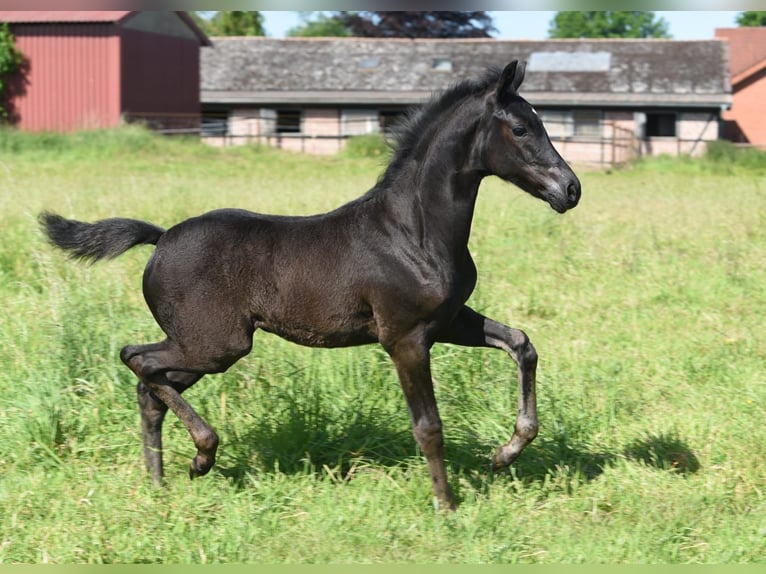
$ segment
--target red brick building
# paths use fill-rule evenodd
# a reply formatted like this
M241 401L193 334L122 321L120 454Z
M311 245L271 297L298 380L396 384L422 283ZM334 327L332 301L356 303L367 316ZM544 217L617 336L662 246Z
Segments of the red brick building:
M766 147L766 27L716 28L715 37L728 41L731 67L731 78L733 101L731 109L723 113L725 124L725 137L733 141Z

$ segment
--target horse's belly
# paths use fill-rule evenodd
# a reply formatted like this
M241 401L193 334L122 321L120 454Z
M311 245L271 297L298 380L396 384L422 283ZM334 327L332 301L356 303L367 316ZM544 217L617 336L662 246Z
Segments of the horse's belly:
M297 297L288 304L274 308L268 313L264 313L261 320L255 322L255 326L285 339L302 345L314 347L348 347L377 342L377 328L370 308L365 305L330 305Z
M286 340L302 345L312 347L323 347L327 348L356 346L377 342L377 336L368 324L347 327L334 330L318 328L314 326L300 324L296 322L286 323L264 321L256 323L256 326L267 332L275 334Z

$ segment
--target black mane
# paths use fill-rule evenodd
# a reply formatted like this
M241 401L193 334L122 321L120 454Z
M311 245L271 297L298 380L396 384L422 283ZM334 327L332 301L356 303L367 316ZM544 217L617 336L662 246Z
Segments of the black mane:
M442 91L435 92L429 101L408 111L405 117L393 130L391 143L394 150L389 169L399 167L405 159L410 156L432 124L440 118L444 112L465 99L471 96L484 93L498 82L502 71L496 68L489 68L482 78L463 80Z

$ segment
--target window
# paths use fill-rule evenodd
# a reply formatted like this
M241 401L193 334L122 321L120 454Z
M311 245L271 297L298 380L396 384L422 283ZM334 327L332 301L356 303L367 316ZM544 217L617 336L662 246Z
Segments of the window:
M358 62L358 67L364 69L373 69L378 67L380 63L379 58L375 57L362 57Z
M302 115L301 110L277 110L276 117L276 124L275 133L301 133Z
M559 138L576 137L589 138L599 138L602 136L601 125L601 112L598 110L543 110L538 113L550 137L554 139Z
M201 119L201 134L203 137L224 136L229 133L229 121L228 112L223 111L221 112L204 112Z
M358 135L378 132L380 124L377 110L357 109L347 109L341 111L341 122L342 134L348 136Z
M601 114L599 110L577 110L572 113L574 128L574 136L600 138L601 136L601 124L600 126Z
M440 57L442 58L434 58L432 61L432 69L436 71L451 72L453 69L452 60L449 58Z
M546 130L551 138L563 138L573 135L572 117L572 113L568 111L558 110L542 110L538 112L540 118L543 123Z
M676 137L676 113L647 113L646 118L645 137Z

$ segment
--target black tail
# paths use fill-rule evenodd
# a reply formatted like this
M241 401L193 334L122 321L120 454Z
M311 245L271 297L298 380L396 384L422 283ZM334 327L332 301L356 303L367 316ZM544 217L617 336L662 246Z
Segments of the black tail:
M152 224L140 220L120 218L105 219L94 223L88 223L67 219L55 214L44 212L39 215L39 222L52 244L70 253L72 258L94 262L106 258L115 258L134 246L142 244L156 244L165 230Z

